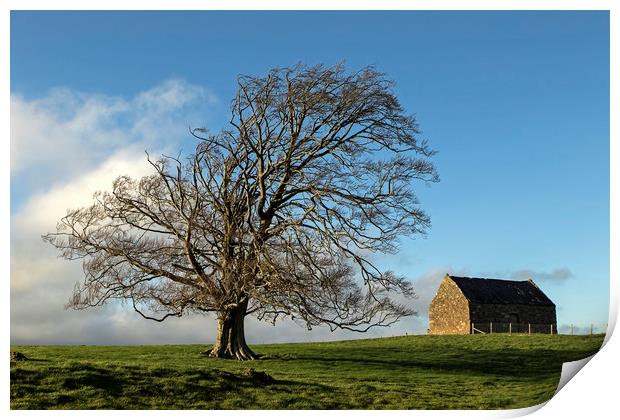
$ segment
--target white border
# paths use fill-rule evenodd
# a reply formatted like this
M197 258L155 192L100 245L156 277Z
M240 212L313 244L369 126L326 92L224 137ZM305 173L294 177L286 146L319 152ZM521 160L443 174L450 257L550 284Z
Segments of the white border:
M545 406L532 414L533 418L547 419L569 417L607 418L608 414L617 411L616 395L614 383L619 373L617 355L619 348L618 339L611 336L616 323L618 308L618 281L620 249L618 235L618 217L620 213L619 170L614 164L618 162L618 127L616 121L620 93L614 76L618 73L617 57L618 33L618 2L598 0L544 0L500 1L482 0L465 2L457 0L417 1L378 1L358 0L337 1L316 0L310 3L292 3L288 1L267 0L253 3L235 0L215 2L203 2L187 0L166 1L106 0L88 1L89 9L104 10L343 10L353 9L374 10L611 10L611 115L610 168L611 172L610 195L610 255L611 266L609 327L605 346L579 374L577 380L571 380L547 405L518 410L492 411L399 411L380 413L369 411L334 411L328 412L290 411L238 413L232 412L211 412L207 414L220 418L242 415L256 416L275 420L288 418L309 419L319 416L369 419L386 415L402 418L439 418L452 417L477 419L482 418L501 418L521 416ZM0 106L5 123L3 140L6 146L1 165L5 175L0 183L5 199L1 215L7 233L10 229L10 215L8 201L10 184L9 121L10 83L9 85L10 10L85 10L85 1L73 0L46 1L42 0L9 0L2 3L4 12L0 18L0 31L2 35L0 76L4 82L0 88L3 98ZM171 413L162 411L102 412L57 411L53 412L9 411L9 367L6 361L2 366L3 375L2 388L2 411L7 412L10 418L54 417L81 418L85 415L96 418L121 415L136 418L168 418ZM9 237L5 234L1 241L5 260L2 270L5 287L1 296L5 317L3 326L5 357L9 351L10 288ZM173 414L185 417L203 417L206 413L181 411Z

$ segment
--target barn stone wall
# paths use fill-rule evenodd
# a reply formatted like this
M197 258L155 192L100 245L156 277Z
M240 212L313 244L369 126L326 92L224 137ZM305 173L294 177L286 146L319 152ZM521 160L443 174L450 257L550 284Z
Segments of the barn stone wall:
M553 331L557 333L556 315L555 306L521 305L491 304L484 304L470 303L470 319L474 324L477 329L487 332L490 330L490 323L493 323L493 331L498 332L508 332L509 326L513 332L527 332L528 328L533 332L547 333L550 332L550 325L553 325Z
M445 277L429 307L429 333L438 335L449 334L470 334L469 303L461 291L453 281L447 277Z

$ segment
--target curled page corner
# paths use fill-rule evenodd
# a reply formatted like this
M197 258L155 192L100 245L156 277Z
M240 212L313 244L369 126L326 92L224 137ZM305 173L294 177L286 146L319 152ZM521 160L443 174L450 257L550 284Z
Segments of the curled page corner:
M594 354L586 358L574 361L563 363L562 367L561 376L558 385L554 394L555 395L592 359L595 355L605 347L615 328L616 318L615 313L610 313L610 318L608 322L604 339L600 349Z
M561 376L558 385L554 395L558 393L589 361L597 354L595 354L583 359L580 359L575 361L567 362L563 363L562 367Z

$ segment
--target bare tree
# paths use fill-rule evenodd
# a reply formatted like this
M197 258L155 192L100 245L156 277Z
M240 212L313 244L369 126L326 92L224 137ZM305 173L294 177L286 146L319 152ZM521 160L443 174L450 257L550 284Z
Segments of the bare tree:
M413 296L411 285L404 278L378 268L370 259L371 253L395 253L399 236L421 234L430 225L429 217L420 209L412 188L415 180L435 182L439 179L429 158L434 152L421 140L415 118L406 114L392 91L392 82L371 67L352 74L340 66L300 66L271 70L266 77L240 77L232 108L231 129L212 135L204 129L189 129L199 141L195 152L186 159L166 157L154 161L146 155L155 172L138 180L123 175L114 182L112 192L96 193L92 206L69 211L57 226L57 232L44 235L44 239L58 248L65 259L83 259L85 280L77 286L68 306L79 309L100 305L113 298L129 301L141 316L158 321L192 312L216 313L219 332L210 356L223 358L252 359L256 357L244 340L244 317L249 314L274 322L283 315L302 322L310 329L320 324L363 332L374 326L387 326L414 312L393 299L397 295Z

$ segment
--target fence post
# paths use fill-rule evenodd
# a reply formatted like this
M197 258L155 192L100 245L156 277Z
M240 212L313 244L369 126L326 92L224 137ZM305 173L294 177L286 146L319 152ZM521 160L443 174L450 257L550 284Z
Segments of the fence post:
M492 322L490 322L490 328L489 331L491 335L493 331L492 326Z
M531 325L532 324L528 323L528 335L531 335Z
M472 321L471 326L471 333L473 336L474 332L474 324Z
M512 331L511 327L511 323L509 323L509 335L511 335L511 331Z
M590 333L590 335L593 335L593 324L591 324Z
M572 323L571 325L571 335L573 335L574 334L573 325Z

